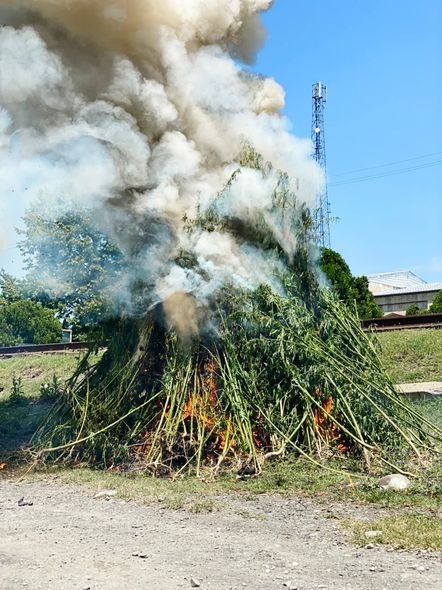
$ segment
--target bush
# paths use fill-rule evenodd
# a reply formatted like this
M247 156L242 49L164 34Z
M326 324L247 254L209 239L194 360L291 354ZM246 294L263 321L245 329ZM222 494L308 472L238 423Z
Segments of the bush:
M442 313L442 291L440 291L436 296L431 305L429 309L430 313Z
M369 283L366 276L354 277L351 272L349 267L342 256L338 253L325 247L322 251L319 263L322 271L328 280L334 292L341 301L353 307L355 304L360 319L369 319L383 316L383 311L377 304L372 293L369 289Z
M353 298L353 278L349 267L342 256L338 253L328 248L324 248L321 254L320 263L320 267L322 271L326 276L338 298L342 301L347 302Z
M422 310L415 304L411 304L406 310L406 316L409 316L418 315L422 313Z
M22 344L46 344L60 341L61 335L61 324L54 316L53 312L36 303L29 300L22 300L6 304L0 305L0 346L10 346Z

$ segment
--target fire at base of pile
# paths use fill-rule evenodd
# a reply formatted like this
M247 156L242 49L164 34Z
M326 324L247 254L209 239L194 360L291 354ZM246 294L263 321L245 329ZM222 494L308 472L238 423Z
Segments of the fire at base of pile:
M150 320L122 323L114 332L108 350L98 364L90 366L90 354L83 360L67 391L56 403L48 420L37 436L35 449L43 460L59 459L123 469L138 468L162 475L186 470L199 473L202 468L238 465L252 473L259 472L265 458L292 454L321 459L336 455L360 458L369 468L372 461L396 467L405 464L411 455L427 455L435 442L442 440L442 431L433 426L396 392L378 357L376 339L362 331L358 319L326 291L317 291L309 304L293 284L286 284L288 296L283 297L266 287L249 294L234 292L224 294L225 305L219 305L218 335L183 347L175 333Z

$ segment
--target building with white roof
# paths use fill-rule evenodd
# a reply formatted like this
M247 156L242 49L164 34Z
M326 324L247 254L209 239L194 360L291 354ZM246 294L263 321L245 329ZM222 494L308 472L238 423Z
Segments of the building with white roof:
M391 313L393 312L405 314L407 308L412 305L415 305L421 309L428 309L436 296L442 289L442 282L434 283L428 283L410 271L400 271L396 272L374 274L368 276L369 283L369 287L378 305L383 309L384 313Z
M425 281L410 271L399 271L395 272L381 273L378 274L368 275L370 290L374 293L397 289L412 288L412 287L427 284Z

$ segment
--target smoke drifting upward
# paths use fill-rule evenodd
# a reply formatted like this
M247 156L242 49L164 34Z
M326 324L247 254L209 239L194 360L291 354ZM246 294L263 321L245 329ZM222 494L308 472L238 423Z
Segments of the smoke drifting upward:
M262 282L273 283L277 261L234 233L201 227L190 232L186 221L215 210L224 217L252 225L263 219L287 254L293 252L296 237L291 231L292 223L274 207L274 188L278 181L277 172L264 173L239 161L245 139L276 169L289 173L298 202L312 205L324 179L310 156L310 142L290 135L287 121L281 116L285 93L275 81L250 75L238 63L252 61L265 36L258 16L272 4L269 0L0 0L0 120L0 194L2 201L22 199L22 206L39 197L49 204L60 200L93 209L97 221L119 246L128 260L128 276L117 297L130 299L130 286L135 280L144 282L146 310L163 301L173 326L189 320L192 332L196 319L189 311L193 305L207 305L227 280L250 289ZM171 308L186 300L186 317L180 317ZM242 172L223 190L236 169ZM182 252L194 264L181 264Z

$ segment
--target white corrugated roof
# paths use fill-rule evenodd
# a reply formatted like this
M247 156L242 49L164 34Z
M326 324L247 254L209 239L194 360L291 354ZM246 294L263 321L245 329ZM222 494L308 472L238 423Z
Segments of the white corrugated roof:
M394 295L409 294L413 293L437 291L442 291L442 282L438 282L436 283L425 283L420 285L412 286L407 288L395 289L390 289L383 291L374 293L374 298L387 295Z
M383 286L387 289L398 289L411 288L414 286L424 285L428 283L410 271L397 271L393 272L372 274L367 276L369 283L372 283Z

